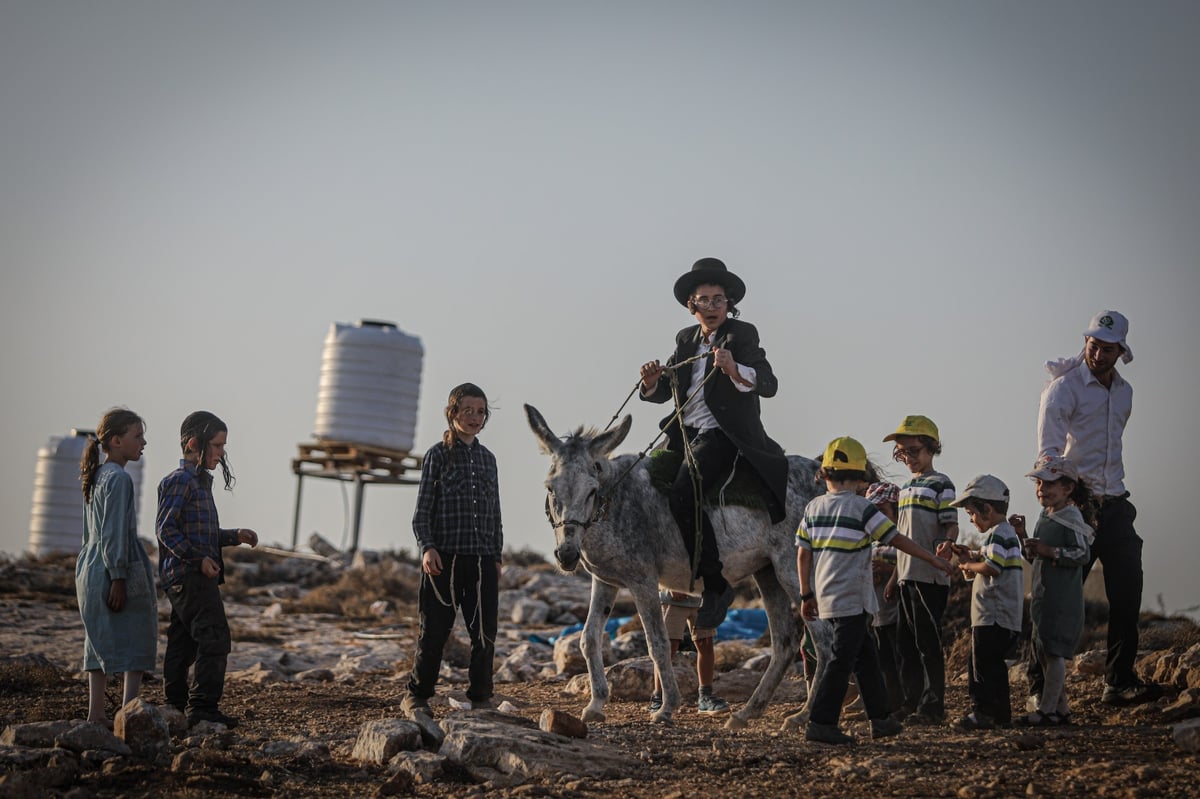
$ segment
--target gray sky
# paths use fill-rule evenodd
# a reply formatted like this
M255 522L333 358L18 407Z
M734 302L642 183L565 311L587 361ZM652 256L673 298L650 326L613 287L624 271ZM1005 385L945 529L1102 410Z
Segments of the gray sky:
M782 387L764 406L766 428L789 452L814 455L835 435L858 436L882 460L891 450L880 441L908 413L924 413L940 424L946 453L935 464L961 487L977 472L994 472L1013 487L1015 512L1038 511L1029 480L1043 360L1076 353L1092 313L1112 307L1130 316L1135 411L1126 435L1126 467L1145 547L1147 608L1200 606L1188 477L1196 450L1200 276L1200 50L1200 5L1188 2L568 3L69 2L0 0L0 370L4 374L1 551L25 548L37 450L50 436L93 425L110 405L130 406L149 420L145 494L178 462L177 426L190 410L210 409L228 421L237 490L217 497L223 524L256 528L266 543L290 543L295 482L289 461L312 434L322 344L331 322L389 318L426 346L416 448L438 441L447 389L467 379L486 388L497 411L482 438L499 457L507 543L548 553L553 539L542 513L545 467L520 407L535 404L556 431L607 422L649 358L665 358L688 315L671 297L672 282L700 256L719 256L749 284L742 317L757 325ZM411 549L412 488L367 489L363 545ZM313 529L340 543L346 526L340 486L307 480L301 540ZM653 438L663 407L633 403L634 429L622 450L638 451ZM153 535L153 501L143 503L142 535Z

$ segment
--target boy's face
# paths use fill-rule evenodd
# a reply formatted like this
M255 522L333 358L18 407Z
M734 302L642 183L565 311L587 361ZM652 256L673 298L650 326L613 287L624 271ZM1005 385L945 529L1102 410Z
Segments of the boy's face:
M990 506L976 506L972 504L967 504L964 508L971 522L981 533L985 532L995 526L1002 517L1001 515L996 513Z
M933 453L924 444L919 436L898 436L895 440L896 445L895 450L896 458L907 466L912 474L918 475L932 470Z

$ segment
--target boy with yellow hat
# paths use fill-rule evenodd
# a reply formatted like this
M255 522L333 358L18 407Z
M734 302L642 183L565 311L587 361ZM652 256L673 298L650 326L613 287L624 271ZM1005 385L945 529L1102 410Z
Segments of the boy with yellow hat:
M910 556L902 549L897 559L897 568L884 593L889 598L899 593L900 609L897 637L904 705L900 712L907 713L907 722L915 724L942 724L945 718L945 668L942 644L942 619L948 599L950 578L922 559ZM910 414L884 441L894 441L893 458L908 468L912 477L901 486L897 523L900 533L912 541L922 552L950 557L950 547L958 538L957 512L951 504L955 498L955 488L950 478L933 468L933 458L942 451L938 428L928 417Z
M830 442L823 455L820 477L826 481L827 492L808 503L796 534L803 617L810 622L819 618L832 627L832 656L818 672L805 739L830 744L850 744L854 740L837 726L850 676L853 672L871 724L872 739L899 734L903 729L900 722L891 718L874 640L869 633L873 614L879 609L872 580L872 542L889 543L940 572L951 573L951 565L897 534L895 526L875 505L857 493L866 476L867 458L863 446L853 438L843 436Z

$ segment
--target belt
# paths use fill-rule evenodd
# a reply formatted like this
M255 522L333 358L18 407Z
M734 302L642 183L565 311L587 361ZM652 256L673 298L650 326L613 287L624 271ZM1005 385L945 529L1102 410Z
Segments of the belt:
M1119 495L1106 495L1098 498L1098 503L1101 508L1112 502L1125 499L1129 497L1130 493L1127 491Z

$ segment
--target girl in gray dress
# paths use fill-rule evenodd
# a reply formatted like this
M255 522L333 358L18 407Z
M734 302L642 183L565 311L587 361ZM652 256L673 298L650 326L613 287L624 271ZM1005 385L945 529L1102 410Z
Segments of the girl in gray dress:
M1021 725L1043 727L1069 723L1070 714L1065 687L1066 659L1073 656L1084 622L1084 607L1082 569L1088 564L1094 532L1080 509L1090 502L1090 494L1072 462L1062 457L1052 457L1038 462L1028 476L1036 481L1038 499L1043 508L1032 537L1026 538L1024 516L1012 516L1010 521L1022 540L1026 559L1033 563L1032 593L1030 611L1033 628L1032 642L1035 655L1045 674L1045 683L1036 709L1015 721Z
M85 630L83 669L88 673L89 691L88 721L108 725L105 713L106 674L124 673L123 705L138 696L144 672L153 670L156 659L157 625L157 604L150 560L138 537L132 478L123 470L126 463L140 459L146 443L144 422L135 412L114 407L104 415L81 460L81 482L84 499L84 536L76 567L77 598ZM100 449L108 455L101 465Z

